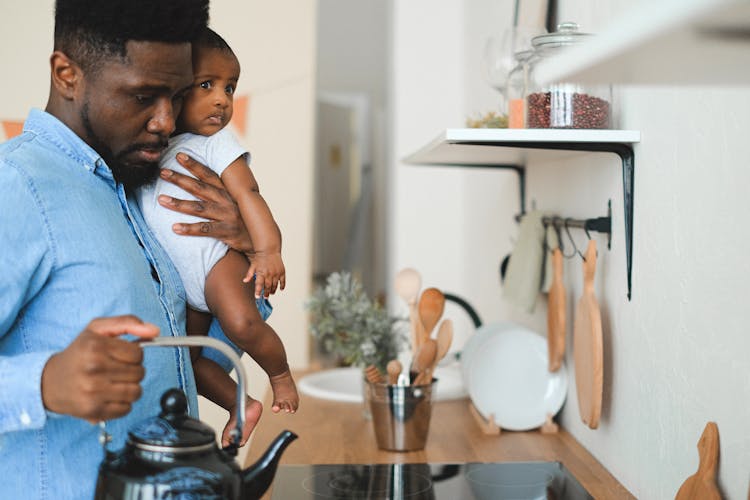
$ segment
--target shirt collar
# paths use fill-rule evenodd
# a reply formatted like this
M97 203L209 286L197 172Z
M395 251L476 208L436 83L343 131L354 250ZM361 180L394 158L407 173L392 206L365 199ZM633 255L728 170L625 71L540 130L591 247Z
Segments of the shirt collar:
M102 157L90 146L66 125L50 113L39 109L31 109L24 125L23 129L49 141L60 149L70 158L91 172L107 179L113 179L111 171Z

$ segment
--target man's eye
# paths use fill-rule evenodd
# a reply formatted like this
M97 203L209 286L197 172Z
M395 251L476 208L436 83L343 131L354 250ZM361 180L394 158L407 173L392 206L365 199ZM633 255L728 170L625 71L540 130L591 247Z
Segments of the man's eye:
M153 96L147 95L136 95L135 97L136 101L140 104L148 104L153 100Z
M204 89L210 89L211 87L211 82L209 81L204 81L199 84L200 87Z

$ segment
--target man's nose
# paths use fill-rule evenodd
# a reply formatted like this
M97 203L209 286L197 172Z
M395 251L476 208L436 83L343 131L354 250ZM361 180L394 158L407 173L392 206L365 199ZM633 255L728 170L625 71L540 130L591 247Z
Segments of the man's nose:
M147 131L150 133L163 136L168 137L173 133L176 127L175 118L175 111L170 100L164 99L159 102L156 107L152 116L147 124Z

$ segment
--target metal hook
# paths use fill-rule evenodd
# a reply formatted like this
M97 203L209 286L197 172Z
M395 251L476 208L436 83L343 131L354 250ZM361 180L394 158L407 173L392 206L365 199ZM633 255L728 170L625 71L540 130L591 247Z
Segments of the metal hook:
M570 219L565 217L564 221L564 225L568 238L573 246L574 252L569 256L565 256L566 258L570 258L574 257L576 253L585 261L585 257L580 251L574 241L570 232L568 224Z

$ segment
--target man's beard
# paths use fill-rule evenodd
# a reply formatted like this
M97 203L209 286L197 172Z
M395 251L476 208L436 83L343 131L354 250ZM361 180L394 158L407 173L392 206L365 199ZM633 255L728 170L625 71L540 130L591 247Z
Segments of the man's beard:
M94 131L90 120L88 102L83 105L80 113L81 119L92 147L100 154L112 172L115 181L123 185L128 191L153 182L159 175L159 162L143 162L138 164L126 163L125 157L130 153L145 148L166 147L167 140L160 140L156 143L140 143L131 145L115 155L98 137Z

